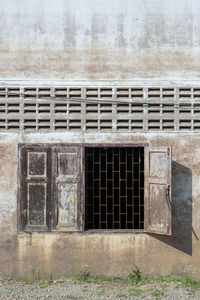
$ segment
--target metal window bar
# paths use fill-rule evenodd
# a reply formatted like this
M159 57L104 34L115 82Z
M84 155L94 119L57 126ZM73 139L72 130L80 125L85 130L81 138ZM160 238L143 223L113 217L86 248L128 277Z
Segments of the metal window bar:
M86 177L85 192L86 230L93 229L144 229L144 147L124 147L120 148L110 147L104 148L90 147L85 149L85 179Z

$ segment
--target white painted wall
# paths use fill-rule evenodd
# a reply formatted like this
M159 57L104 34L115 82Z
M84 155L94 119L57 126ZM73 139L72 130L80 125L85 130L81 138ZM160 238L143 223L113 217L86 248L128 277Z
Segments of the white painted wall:
M200 0L194 0L83 0L0 0L0 78L25 79L55 79L78 80L90 79L94 80L105 79L127 79L146 78L191 79L200 77Z

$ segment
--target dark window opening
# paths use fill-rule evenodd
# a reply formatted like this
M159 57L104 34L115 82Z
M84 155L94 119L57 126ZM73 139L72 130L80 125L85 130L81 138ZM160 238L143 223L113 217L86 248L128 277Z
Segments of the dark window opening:
M93 229L144 229L144 147L109 147L105 148L89 147L85 149L85 211L86 221L85 219L86 230Z

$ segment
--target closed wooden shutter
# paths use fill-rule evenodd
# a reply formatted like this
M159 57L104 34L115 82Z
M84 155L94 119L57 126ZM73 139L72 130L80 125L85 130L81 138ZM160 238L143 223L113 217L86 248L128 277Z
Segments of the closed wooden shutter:
M145 201L144 206L145 210L144 223L144 228L146 232L153 233L168 235L171 235L171 217L172 213L171 206L171 147L153 148L146 147L145 150Z
M20 161L19 166L20 181L19 190L19 207L20 211L19 218L19 231L45 231L49 230L68 231L76 231L82 229L82 219L81 188L82 179L81 174L81 147L67 147L60 145L41 145L25 146L20 147L19 157Z
M50 188L51 184L50 167L49 169L50 161L50 152L48 148L41 146L36 147L21 147L21 175L20 188L21 223L21 229L28 231L47 231L50 227Z
M54 197L53 206L53 229L61 231L74 231L81 230L81 168L81 147L58 147L52 147L52 160L53 190L53 199Z

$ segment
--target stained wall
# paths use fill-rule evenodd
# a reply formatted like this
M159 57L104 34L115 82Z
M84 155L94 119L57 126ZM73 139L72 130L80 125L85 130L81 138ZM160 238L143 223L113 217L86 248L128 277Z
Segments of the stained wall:
M200 46L200 20L199 16L200 4L198 0L160 0L99 0L95 1L89 0L60 0L56 1L50 0L8 1L0 0L0 53L1 57L0 78L28 79L32 78L45 80L45 78L74 80L81 79L99 80L104 79L128 79L149 78L188 79L199 78L200 56L199 52Z
M128 134L100 134L83 136L79 134L75 135L67 133L63 134L35 134L24 136L14 134L1 136L0 176L1 188L1 261L0 270L16 277L30 276L33 269L39 272L40 276L46 276L51 273L58 277L81 273L87 265L91 273L106 276L126 276L129 272L131 266L135 264L140 267L143 272L151 274L159 273L165 275L173 273L188 273L196 278L200 278L199 267L199 221L199 168L200 162L199 147L199 134L166 134L158 133L132 135ZM130 233L77 233L31 233L17 233L17 194L18 142L28 143L63 142L77 142L77 140L89 143L95 142L120 143L148 143L152 146L172 146L173 150L172 177L172 197L173 203L172 236L140 233L136 234Z
M185 133L176 132L144 133L94 133L76 132L46 133L0 132L0 272L19 278L31 277L34 269L41 278L52 273L56 278L79 273L87 267L92 274L110 276L127 276L134 263L145 273L156 274L187 273L200 280L199 244L200 228L199 200L200 194L199 174L200 170L200 134L195 132ZM173 86L179 85L186 87L191 84L198 86L200 74L200 2L196 0L108 0L75 0L56 0L18 0L0 0L0 86L17 85L39 86L54 85L57 80L64 86L69 83L73 85L79 81L97 85L103 82L114 84L129 82L129 86L139 81L142 86L151 80L150 86L162 85L166 79ZM150 235L144 233L136 234L109 233L103 234L76 233L72 234L39 233L27 234L17 232L18 150L18 143L47 143L65 143L85 143L148 143L152 146L173 146L172 183L173 215L172 222L173 236Z

